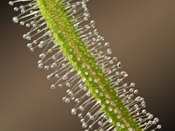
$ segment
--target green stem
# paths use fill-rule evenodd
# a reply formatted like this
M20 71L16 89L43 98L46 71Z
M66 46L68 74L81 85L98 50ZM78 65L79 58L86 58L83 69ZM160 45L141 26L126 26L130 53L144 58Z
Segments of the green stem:
M139 126L130 114L128 110L123 104L115 89L111 86L110 82L101 68L95 60L88 49L87 48L85 43L81 40L72 23L65 10L65 8L61 0L36 0L37 3L40 9L40 11L47 24L47 26L51 31L53 35L54 38L57 42L61 48L62 51L74 69L75 70L81 72L80 74L79 74L81 78L85 80L85 85L88 87L94 98L101 101L99 104L103 107L102 109L109 118L112 119L113 124L116 128L119 131L128 129L130 127L134 129L136 131L141 131L140 127ZM116 126L117 122L119 122L124 125L124 126L123 130L120 126ZM105 102L107 101L111 102L108 104ZM114 110L118 112L116 114ZM92 81L89 80L92 79Z

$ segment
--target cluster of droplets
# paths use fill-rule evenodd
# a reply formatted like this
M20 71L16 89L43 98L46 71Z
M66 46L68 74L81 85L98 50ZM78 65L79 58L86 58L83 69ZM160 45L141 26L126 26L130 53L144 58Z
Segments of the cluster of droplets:
M14 11L16 11L17 13L17 11L21 13L19 15L12 18L13 22L16 23L20 23L20 25L25 25L27 27L34 26L36 25L34 25L32 20L37 19L35 18L39 17L38 7L34 1L30 0L24 0L28 2L26 5L22 5L18 7L14 7ZM17 1L11 1L10 0L9 5L13 6L12 5L16 3L21 2L20 0L15 0Z
M95 130L104 131L107 127L107 129L109 128L108 126L110 125L110 128L114 129L114 128L111 123L112 123L112 120L107 117L101 108L100 109L99 103L101 103L101 100L95 100L92 96L90 92L86 86L82 84L75 88L78 88L80 89L76 92L74 94L72 90L73 89L71 89L67 90L67 96L65 97L63 97L63 102L69 103L70 101L70 100L75 102L77 104L71 111L72 115L76 115L78 112L78 117L80 120L81 125L82 123L82 127L86 129L85 131L91 130L95 128L96 125L98 125L98 128ZM83 91L85 92L83 96L79 96L77 99L76 96L78 96L77 92L79 93L81 92L79 91ZM86 112L86 111L89 106L88 112ZM73 88L74 91L76 89L74 88ZM70 98L67 97L70 96Z

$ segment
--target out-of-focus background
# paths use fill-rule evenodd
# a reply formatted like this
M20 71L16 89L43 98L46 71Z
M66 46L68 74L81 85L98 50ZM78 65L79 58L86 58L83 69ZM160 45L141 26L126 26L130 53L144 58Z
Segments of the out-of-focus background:
M147 105L147 110L160 118L160 122L163 126L162 131L174 131L173 127L174 121L174 49L175 42L173 34L174 22L173 10L174 6L173 0L91 0L88 5L92 17L96 22L96 26L100 33L109 42L113 52L113 56L117 56L119 60L123 63L123 70L127 71L129 75L126 81L131 82L135 82L141 96L145 98ZM11 18L16 15L13 10L8 4L8 0L1 0L0 7L0 61L0 131L79 131L83 130L77 117L71 115L70 111L74 104L68 104L62 103L61 99L65 94L65 88L53 90L50 89L51 82L46 80L47 71L37 69L37 63L39 50L34 53L30 53L26 47L27 41L23 40L22 36L27 30L19 25L12 23Z

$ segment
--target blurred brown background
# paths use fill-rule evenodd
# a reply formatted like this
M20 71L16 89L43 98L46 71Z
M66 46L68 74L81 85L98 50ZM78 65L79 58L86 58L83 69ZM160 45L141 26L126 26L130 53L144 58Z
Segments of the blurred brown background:
M100 33L100 34L104 36L106 41L109 41L113 52L113 56L117 56L119 60L123 63L123 70L125 70L129 73L129 77L126 81L130 82L134 81L136 84L136 88L139 89L140 95L144 97L147 103L147 110L160 118L160 122L163 126L162 131L173 131L174 117L174 56L174 42L173 29L174 25L173 12L174 5L173 0L91 0L89 3L89 7L92 17L96 22L96 26ZM0 3L1 16L0 21L0 57L1 61L0 66L0 131L78 131L82 131L78 117L70 115L70 109L74 106L62 103L61 99L65 94L65 89L57 89L53 91L49 88L52 81L47 81L46 76L49 72L38 70L37 67L38 53L30 53L26 47L27 41L22 39L22 34L28 31L23 27L12 23L11 18L16 15L13 11L12 7L7 6L9 1L5 0Z

